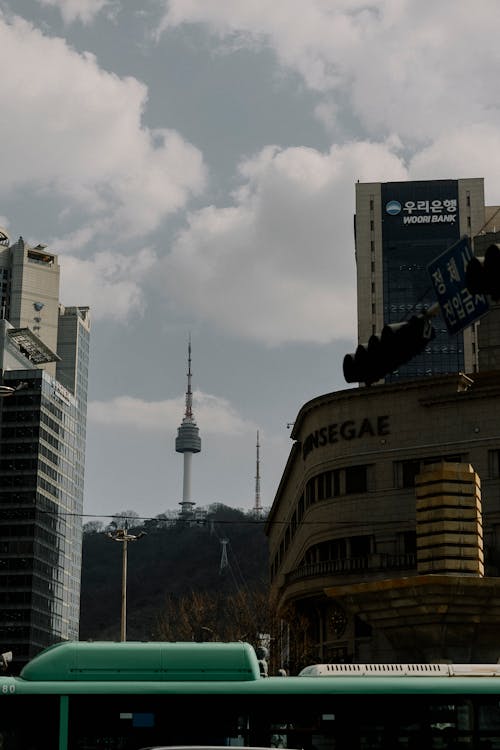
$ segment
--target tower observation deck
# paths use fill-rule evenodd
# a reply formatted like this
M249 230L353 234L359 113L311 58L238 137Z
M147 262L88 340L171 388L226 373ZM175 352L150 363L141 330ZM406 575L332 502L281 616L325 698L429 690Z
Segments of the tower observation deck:
M188 371L187 375L188 381L186 395L186 400L185 415L179 428L175 443L175 451L184 454L183 489L183 494L180 514L181 518L189 518L192 514L192 509L195 503L191 498L191 465L192 455L201 451L201 439L199 435L199 429L193 417L191 381L192 376L191 369L191 343L189 339L188 350Z

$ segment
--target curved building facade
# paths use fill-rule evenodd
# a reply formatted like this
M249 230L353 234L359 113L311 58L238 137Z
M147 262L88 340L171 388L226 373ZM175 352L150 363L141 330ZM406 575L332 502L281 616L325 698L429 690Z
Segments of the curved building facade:
M278 649L281 664L294 671L310 661L365 662L428 662L433 661L496 662L500 655L498 632L500 616L500 371L466 374L444 375L329 393L312 399L300 409L291 434L293 445L267 523L273 601L282 623Z

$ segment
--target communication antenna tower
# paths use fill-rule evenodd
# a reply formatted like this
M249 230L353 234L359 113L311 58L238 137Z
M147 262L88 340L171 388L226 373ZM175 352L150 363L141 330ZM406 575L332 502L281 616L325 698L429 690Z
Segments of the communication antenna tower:
M179 504L181 505L180 518L187 519L193 517L193 507L195 503L191 498L191 467L192 455L201 451L201 441L198 427L193 417L191 380L192 376L191 369L191 340L189 336L188 349L188 359L187 386L185 408L185 414L181 424L178 430L175 446L176 452L183 453L184 459L183 484L183 496L182 500Z
M220 564L219 573L222 573L225 569L229 567L229 564L227 554L227 549L228 539L224 538L220 540L221 542L222 548Z
M255 488L255 500L254 511L256 515L260 515L262 510L261 502L260 497L260 456L259 431L257 431L256 454L256 465Z

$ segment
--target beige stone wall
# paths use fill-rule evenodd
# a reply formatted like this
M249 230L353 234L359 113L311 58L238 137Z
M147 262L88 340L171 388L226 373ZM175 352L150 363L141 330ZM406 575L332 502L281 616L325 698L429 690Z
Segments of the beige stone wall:
M59 284L60 270L57 257L43 249L33 248L20 240L10 248L11 256L11 276L10 321L17 328L29 327L53 352L57 351L57 344L59 308ZM44 368L50 375L55 376L55 363L45 364ZM35 303L40 303L44 306L39 311L34 308Z
M383 297L382 293L383 283L382 254L382 220L381 187L380 183L356 183L356 255L358 323L358 342L367 343L370 336L374 331L380 332L383 326ZM376 290L372 293L372 281ZM372 313L372 304L376 310Z
M316 398L303 406L295 422L291 437L295 443L272 508L267 526L271 567L278 557L280 562L274 569L273 587L284 595L312 586L314 582L295 584L288 589L284 584L285 576L297 568L310 546L332 539L373 534L375 556L401 553L401 539L405 532L416 530L416 500L414 487L402 487L397 475L402 463L414 459L426 460L442 456L460 456L460 461L471 465L481 480L482 504L487 522L485 534L495 535L500 525L500 478L492 473L492 455L500 449L500 425L498 407L500 395L500 372L486 376L477 375L473 382L460 376L440 376L398 384L348 389ZM308 481L322 472L361 465L368 466L368 491L355 494L344 494L317 502L304 510L303 518L292 535L291 524ZM317 446L304 450L312 436L317 436ZM382 417L384 428L379 435L377 420Z
M430 466L416 478L417 554L417 570L419 575L430 573L447 573L484 575L484 560L482 518L481 489L479 477L470 464L452 463L444 463Z

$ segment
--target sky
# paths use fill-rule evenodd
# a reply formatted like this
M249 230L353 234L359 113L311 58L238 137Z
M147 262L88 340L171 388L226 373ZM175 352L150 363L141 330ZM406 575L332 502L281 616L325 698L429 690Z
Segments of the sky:
M108 521L114 514L133 509L142 519L181 509L183 457L175 452L175 438L185 410L188 340L192 347L193 410L203 446L192 462L192 500L200 507L220 503L250 511L256 502L256 440L259 432L260 503L265 509L271 506L291 448L290 429L303 403L319 395L349 387L342 377L342 359L357 344L356 291L353 221L356 182L484 177L486 204L500 205L500 43L500 4L495 0L481 0L477 8L464 0L379 0L142 0L0 0L0 97L4 104L0 125L0 224L15 242L20 235L31 244L45 243L60 258L62 303L90 306L92 322L84 518Z

